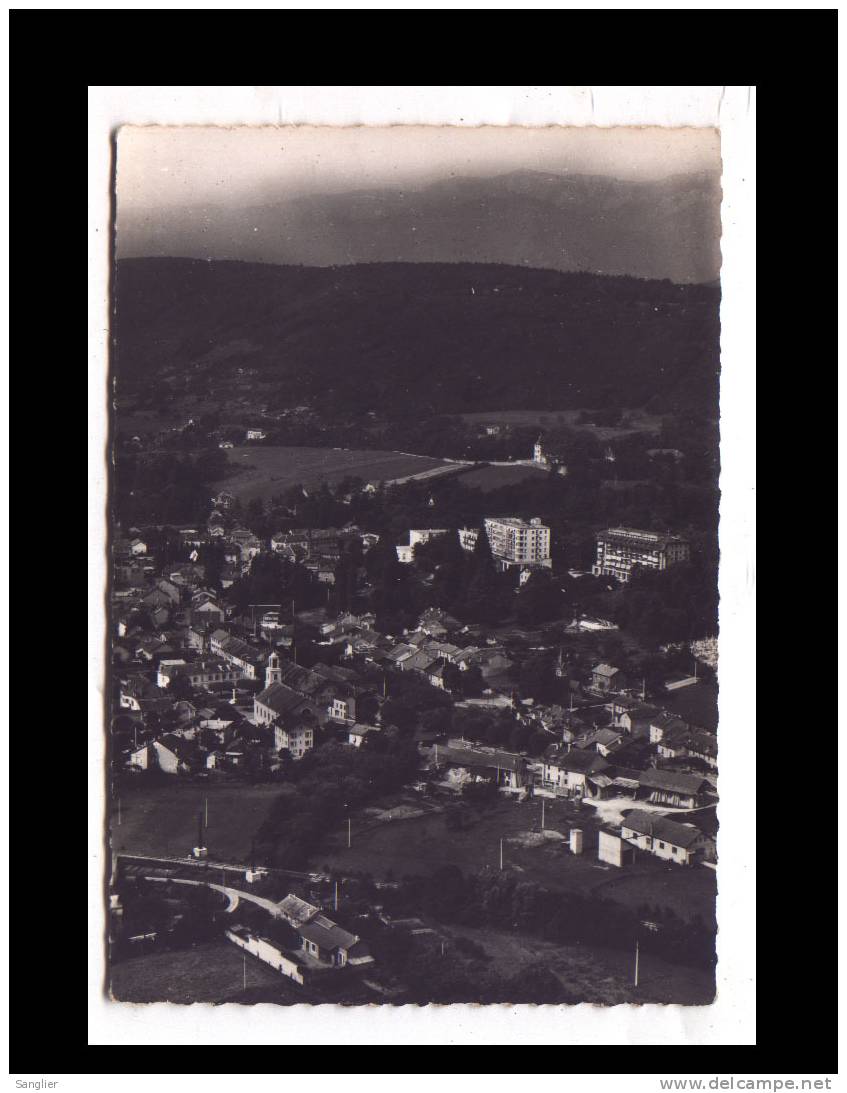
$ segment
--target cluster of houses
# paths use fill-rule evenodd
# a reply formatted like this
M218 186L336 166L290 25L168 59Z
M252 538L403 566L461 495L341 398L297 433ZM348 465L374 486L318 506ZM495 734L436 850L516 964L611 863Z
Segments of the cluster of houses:
M671 840L669 828L604 832L603 851L623 859L629 849L646 850L680 863L707 858L709 854L677 816L663 817L657 809L698 811L714 803L717 767L715 688L694 676L669 677L663 696L646 701L615 664L595 663L580 686L571 683L569 706L517 700L515 686L516 651L463 625L442 609L427 609L414 629L395 636L379 632L374 614L345 613L318 623L319 643L327 648L326 663L297 665L291 625L271 608L243 617L227 599L226 590L260 551L269 550L310 568L320 581L332 575L346 543L357 535L367 549L377 540L353 527L285 531L265 543L230 518L234 497L220 493L205 529L178 529L189 561L163 565L139 528L114 543L114 664L118 700L113 721L123 730L123 762L131 769L180 774L214 770L275 771L304 756L322 740L335 738L357 748L368 747L381 732L386 686L373 681L408 673L454 696L461 688L462 673L473 672L488 698L511 706L517 721L550 735L550 745L539 760L431 736L438 754L433 766L449 780L486 779L508 792L530 791L591 801L628 796L644 805L653 822L686 827ZM537 521L502 520L503 551L547 561L550 532ZM219 592L207 587L198 549L215 538L223 544L225 564ZM408 550L442 531L411 531ZM626 844L617 855L610 848L612 835ZM645 826L636 811L627 818Z
M552 745L538 763L520 755L451 739L446 747L433 747L431 762L437 776L446 785L461 787L470 782L490 782L505 791L568 798L579 801L624 798L631 807L623 808L618 824L600 823L590 834L595 835L598 860L619 867L635 862L638 851L682 866L715 862L715 806L718 799L714 783L705 777L653 767L633 770L608 761L588 744L582 747ZM586 848L588 832L579 827L570 832L579 836L569 840L572 851L581 855Z
M376 684L362 680L354 669L317 664L308 669L282 658L278 650L266 653L255 647L251 658L242 639L230 639L218 628L213 637L222 655L188 662L181 658L162 658L155 673L132 672L119 680L119 711L131 721L133 742L125 757L130 769L147 770L155 768L170 774L195 773L202 770L276 770L286 757L297 760L316 745L320 731L360 747L364 731L378 731L379 725L363 725L356 720L359 703L376 693ZM188 681L190 691L175 698L173 688L179 678ZM265 685L258 691L243 686L260 677ZM239 664L225 657L238 657Z
M336 645L338 664L317 663L308 668L297 664L284 649L284 639L275 644L232 635L224 625L204 628L195 623L182 634L164 632L151 640L150 659L117 669L120 713L131 722L133 743L125 759L131 769L148 770L155 767L168 773L189 773L204 769L276 769L286 758L299 759L318 743L320 734L360 748L371 734L380 732L385 688L362 674L367 667L380 666L382 679L390 671L412 674L442 690L448 674L478 669L483 680L490 681L513 664L499 647L460 646L444 639L449 627L460 625L443 612L433 609L423 614L418 629L397 641L376 631L374 615L343 614L319 627L323 645Z

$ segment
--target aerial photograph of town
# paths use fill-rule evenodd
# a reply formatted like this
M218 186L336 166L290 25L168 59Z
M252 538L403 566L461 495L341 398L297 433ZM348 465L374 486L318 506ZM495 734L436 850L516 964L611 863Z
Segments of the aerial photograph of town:
M719 820L718 603L721 150L715 129L436 127L124 128L117 134L115 255L110 343L109 660L105 725L108 755L108 981L115 1002L278 1004L665 1003L704 1007L715 999Z

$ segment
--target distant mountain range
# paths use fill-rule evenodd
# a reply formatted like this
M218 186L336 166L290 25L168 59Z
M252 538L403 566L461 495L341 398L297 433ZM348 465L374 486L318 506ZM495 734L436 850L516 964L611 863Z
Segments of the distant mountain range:
M115 281L114 363L119 393L139 393L177 402L183 392L207 393L225 403L239 391L278 407L308 402L329 412L362 413L372 409L396 418L490 410L652 405L656 408L694 407L716 414L719 359L718 288L490 264L383 263L322 268L200 260L147 258L119 260Z
M119 199L118 252L120 256L179 256L318 266L381 262L425 262L496 263L559 270L624 275L683 283L716 281L720 267L720 179L716 173L683 174L656 181L630 182L608 177L523 171L487 178L449 178L415 189L387 189L273 198L259 205L191 205L163 210L122 210Z

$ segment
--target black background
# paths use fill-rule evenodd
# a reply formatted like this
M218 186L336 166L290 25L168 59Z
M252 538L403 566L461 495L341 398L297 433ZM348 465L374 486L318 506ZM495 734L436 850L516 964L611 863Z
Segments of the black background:
M837 780L836 570L821 567L835 543L837 16L832 10L516 11L28 11L11 11L11 81L15 146L11 188L13 345L9 369L15 392L10 418L27 440L16 452L15 495L31 511L16 515L8 544L14 601L5 685L19 702L5 736L11 783L11 1072L29 1078L59 1073L434 1072L609 1074L832 1074L836 1072L836 902ZM71 558L86 536L73 528L83 512L83 470L72 472L69 461L87 432L82 401L84 348L85 85L247 83L249 78L354 82L365 73L388 85L406 80L485 85L507 76L517 83L600 83L757 86L758 356L764 529L757 578L763 619L762 698L757 740L758 1040L756 1046L677 1046L480 1049L459 1059L432 1048L360 1053L347 1047L177 1053L148 1041L124 1051L87 1045L87 804L86 727L83 566ZM750 687L757 683L751 648Z

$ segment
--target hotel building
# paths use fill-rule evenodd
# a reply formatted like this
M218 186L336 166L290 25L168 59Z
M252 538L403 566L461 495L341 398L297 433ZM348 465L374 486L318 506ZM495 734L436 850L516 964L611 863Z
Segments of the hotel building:
M687 561L690 556L689 543L678 536L616 526L597 534L596 559L591 572L596 576L610 576L622 582L630 580L634 567L640 567L653 570L664 570L677 563Z

